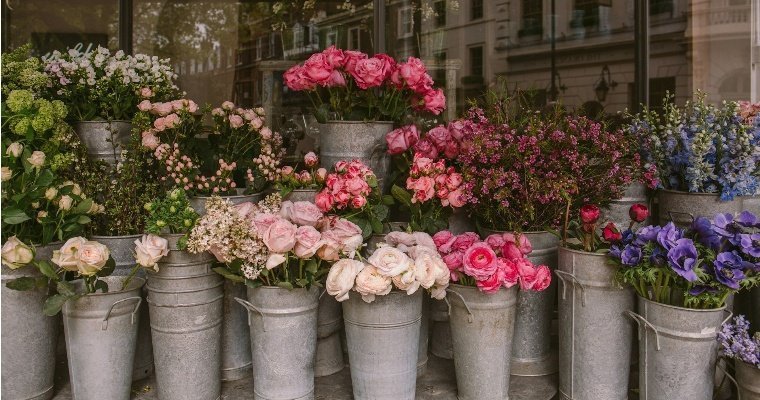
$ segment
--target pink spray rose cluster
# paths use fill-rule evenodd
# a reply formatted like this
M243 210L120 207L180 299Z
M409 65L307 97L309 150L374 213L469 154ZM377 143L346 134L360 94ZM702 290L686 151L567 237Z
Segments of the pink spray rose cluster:
M760 114L760 102L754 103L747 101L739 101L738 103L739 113L743 120L746 125L754 125L755 121L757 115Z
M466 285L476 285L483 293L493 293L499 290L502 286L508 288L519 283L522 290L543 291L551 284L551 270L546 266L535 266L526 257L532 250L532 246L526 236L509 233L493 234L487 237L485 241L481 241L477 233L469 232L454 236L450 231L440 231L433 236L433 240L451 274L451 280Z
M368 199L377 183L377 179L373 171L367 166L359 160L353 160L351 161L340 161L335 164L334 171L326 176L324 182L325 188L316 195L315 202L319 209L325 212L340 210L355 209L363 209L368 203Z
M421 288L428 290L433 298L443 299L450 280L448 268L436 250L433 240L428 234L421 232L391 232L366 261L346 259L339 260L330 268L325 285L328 294L335 296L338 301L343 301L349 298L349 292L353 290L360 294L365 302L373 302L376 296L388 295L394 287L411 295Z
M164 137L164 141L171 141L175 139L173 130L194 122L195 118L193 115L199 109L197 104L191 100L187 99L180 99L167 102L156 102L152 103L146 99L138 104L138 109L142 112L148 113L154 117L150 126L141 132L142 140L142 146L147 149L154 151L162 142L161 137Z
M445 107L445 97L442 90L433 88L433 81L421 59L411 57L405 62L398 63L390 56L380 53L371 57L359 51L342 50L332 46L319 53L314 53L302 64L291 67L283 75L284 84L293 91L306 91L309 95L323 88L331 88L327 93L330 97L329 102L323 103L333 112L343 115L352 115L354 107L368 110L370 119L386 119L397 120L408 109L425 110L438 116ZM385 105L374 110L372 105L379 102ZM316 95L313 99L321 104L323 99ZM398 107L399 103L402 107L397 110L387 111L390 107ZM377 115L386 112L386 115Z
M288 192L297 189L314 189L321 188L327 177L327 170L324 168L318 168L319 162L318 156L313 152L308 152L303 159L306 169L297 172L292 166L285 166L278 170L276 180L276 184L279 190Z
M447 167L443 158L436 161L416 154L406 182L406 188L413 193L411 200L412 203L420 202L423 203L435 199L439 200L443 207L461 208L465 204L462 192L463 176L452 166Z

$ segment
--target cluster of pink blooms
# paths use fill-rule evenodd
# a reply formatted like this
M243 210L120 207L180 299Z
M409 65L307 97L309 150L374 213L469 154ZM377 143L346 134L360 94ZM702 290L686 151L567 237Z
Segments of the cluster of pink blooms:
M184 124L188 118L193 118L192 114L198 111L198 105L191 100L185 99L180 99L167 102L158 102L152 103L148 100L144 100L138 104L139 111L148 112L157 117L153 122L150 128L141 133L142 139L142 146L151 150L155 150L162 143L158 135L162 132L176 128Z
M439 200L444 207L450 206L454 208L458 208L464 206L465 202L462 189L463 181L462 175L452 166L446 167L446 162L442 159L435 161L429 158L415 154L413 162L410 171L410 175L407 179L405 187L413 193L412 200L413 204L417 202L423 203L435 198Z
M273 132L267 140L262 137L259 155L251 160L261 176L268 182L273 182L277 179L278 168L285 153L283 145L283 139L279 133ZM247 180L252 183L255 178L251 169L247 169ZM265 132L263 128L261 132Z
M264 140L270 139L273 133L270 128L265 126L265 112L263 108L245 109L236 107L235 104L229 101L226 101L221 104L221 107L215 108L210 112L217 125L216 134L222 134L220 127L228 127L232 129L237 129L247 125L247 129L250 129L259 133Z
M358 160L353 160L349 162L345 161L340 161L335 164L334 172L327 175L324 182L325 188L316 195L315 200L316 205L324 212L333 210L356 209L360 209L365 206L372 191L370 184L370 180L376 180L374 172L367 166Z
M391 57L386 54L377 54L372 57L359 51L343 50L331 46L320 53L313 54L301 65L297 65L287 70L283 76L285 83L293 91L314 90L318 87L347 87L347 79L352 79L359 88L365 90L385 86L393 87L400 90L407 89L413 92L412 101L416 108L426 110L438 116L445 107L445 97L442 90L432 88L433 80L428 73L426 67L419 58L409 57L406 62L398 63Z
M161 143L154 151L154 155L157 160L163 163L166 172L161 177L161 182L169 182L181 187L186 191L210 192L216 194L225 194L235 190L236 184L232 179L232 173L238 165L234 162L228 163L222 159L218 160L219 166L215 174L209 177L200 174L196 163L188 156L181 154L179 144L174 143L173 147L165 143Z
M313 152L309 152L304 157L304 165L308 168L297 172L292 166L286 166L278 170L277 180L280 184L285 185L293 189L311 189L324 183L327 177L327 170L324 168L316 168L319 164L319 157Z
M525 256L532 251L532 246L526 236L508 233L492 234L482 241L476 233L467 232L457 236L448 231L440 231L433 236L433 240L451 274L451 280L456 282L464 281L463 277L469 277L474 279L476 285L482 292L491 293L498 291L502 286L509 288L519 283L522 290L542 291L549 287L551 280L551 270L546 266L536 266Z
M466 125L461 119L450 123L448 126L440 125L430 130L421 137L415 125L409 125L393 130L386 135L386 141L389 154L394 155L401 154L411 149L414 153L430 159L445 158L453 160L457 157L460 152L461 143Z
M742 118L747 125L753 125L755 121L756 116L760 113L760 102L754 103L747 101L738 101L739 109L739 113Z

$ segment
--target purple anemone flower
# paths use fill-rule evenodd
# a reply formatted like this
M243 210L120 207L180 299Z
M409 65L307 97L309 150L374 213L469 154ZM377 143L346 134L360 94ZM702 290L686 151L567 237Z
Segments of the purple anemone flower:
M742 226L748 228L756 227L754 228L760 228L760 220L752 212L744 210L746 211L741 212L739 216L737 217L736 222Z
M753 257L760 257L760 233L755 233L753 234L743 234L739 235L740 241L740 248L743 253Z
M728 239L735 245L735 236L741 232L741 227L737 222L733 220L733 215L729 213L719 213L715 215L713 220L714 230L717 234Z
M624 265L633 266L637 265L641 261L642 257L642 251L641 247L636 246L632 244L628 244L624 249L621 255L621 260Z
M658 233L661 231L661 227L653 225L649 225L641 228L637 230L634 243L640 246L644 246L648 242L652 242L656 241Z
M656 236L657 241L661 246L667 250L669 250L675 246L677 241L683 237L683 233L681 229L678 228L671 222L664 227L662 227Z
M712 222L708 219L704 217L698 217L693 221L691 228L697 235L697 240L702 244L716 251L720 248L721 242L721 237L714 231Z
M692 282L699 280L694 270L697 265L697 259L698 255L697 250L692 240L683 238L685 239L678 239L673 247L669 250L667 254L669 265L674 272L688 281Z

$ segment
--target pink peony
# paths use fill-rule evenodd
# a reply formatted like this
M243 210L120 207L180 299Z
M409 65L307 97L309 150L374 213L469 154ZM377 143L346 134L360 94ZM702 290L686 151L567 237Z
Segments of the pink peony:
M497 257L494 251L486 244L482 242L471 244L465 251L463 259L464 273L473 277L477 280L483 280L488 278L497 270Z
M277 218L268 228L262 237L262 240L269 250L274 253L285 253L291 251L295 245L296 241L295 234L296 236L297 226L283 218Z
M388 153L394 155L403 153L418 142L419 138L419 134L415 125L410 125L396 129L386 135L386 141L388 149Z
M235 129L241 127L244 123L244 121L242 117L238 115L234 114L233 114L229 116L229 118L230 126Z
M297 257L304 259L312 257L322 245L321 238L322 237L321 233L312 226L301 226L298 227L295 235L296 243L294 247L294 252Z
M367 89L380 86L384 82L386 75L386 62L379 58L374 57L357 61L354 69L350 72L357 84L362 89Z

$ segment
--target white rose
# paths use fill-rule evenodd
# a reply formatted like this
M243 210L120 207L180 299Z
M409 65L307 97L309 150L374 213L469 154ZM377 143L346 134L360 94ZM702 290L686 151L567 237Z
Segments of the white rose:
M37 213L37 221L39 222L44 218L48 216L48 212L43 210Z
M58 194L58 190L52 186L45 191L45 197L48 201L52 201L57 195Z
M368 258L368 262L377 268L380 273L388 277L393 277L409 269L412 263L411 259L404 253L398 249L388 246L384 246L382 247L378 247L372 255Z
M44 152L40 151L34 151L31 155L27 160L32 166L36 168L40 168L44 165L45 159L46 157Z
M70 239L58 250L54 251L51 260L53 263L68 271L77 271L78 257L78 253L80 246L87 242L83 237L75 237Z
M6 154L15 158L19 158L23 151L23 146L21 143L17 142L12 142L8 147L6 151Z
M80 185L74 183L73 182L72 187L73 185L71 193L77 196L80 196L82 192L81 189Z
M417 246L424 246L434 250L437 250L435 243L430 235L424 232L413 232L412 235L413 236Z
M69 196L68 195L64 195L59 199L59 203L58 205L59 209L66 211L71 209L73 203L73 199Z
M143 235L141 239L135 240L135 257L137 264L145 268L151 268L158 272L157 263L161 258L169 254L168 243L167 239L151 234Z
M365 302L370 303L374 300L376 295L387 295L392 289L392 281L390 277L381 274L379 270L372 265L366 265L358 274L355 281L355 290L362 295L362 298Z
M93 215L99 213L102 206L94 202L93 202L89 209L88 208L87 214Z
M438 262L443 263L439 256L437 259L428 253L421 253L414 259L415 267L415 273L414 278L423 288L428 289L434 285L438 272Z
M0 179L4 182L5 182L10 180L12 176L12 172L10 168L6 166L2 166L4 167L0 167Z
M328 294L335 297L337 301L341 302L349 298L349 291L353 288L357 276L365 266L363 262L356 260L346 259L342 259L334 263L330 269L326 280L325 287Z
M105 266L109 259L110 253L106 246L96 241L87 241L78 248L78 261L77 266L79 274L85 276L90 276L95 274L101 270Z
M12 236L3 244L1 252L2 252L2 263L6 266L12 269L17 269L26 265L33 261L34 257L34 253L31 248L19 240L16 236Z

